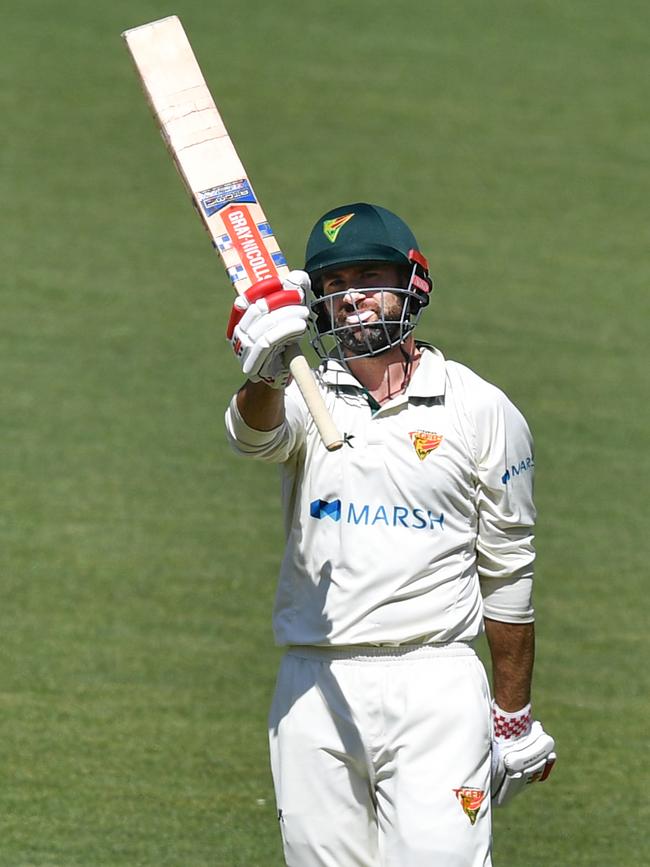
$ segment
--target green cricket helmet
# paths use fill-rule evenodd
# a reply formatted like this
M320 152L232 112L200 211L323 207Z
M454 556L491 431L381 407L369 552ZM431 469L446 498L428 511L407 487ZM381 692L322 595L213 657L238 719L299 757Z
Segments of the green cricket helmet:
M321 217L313 228L307 243L305 269L310 275L314 299L310 305L315 318L312 344L321 357L331 357L333 348L322 343L325 336L333 337L335 353L342 359L343 355L361 357L375 355L403 342L413 330L423 309L428 303L433 286L426 259L419 250L416 238L404 221L386 208L366 203L355 203L334 208ZM346 292L324 295L322 279L324 273L334 269L366 262L393 262L404 276L405 287L377 287L379 292L389 292L403 299L398 308L365 325L360 310L352 314L348 321L336 321L335 304Z

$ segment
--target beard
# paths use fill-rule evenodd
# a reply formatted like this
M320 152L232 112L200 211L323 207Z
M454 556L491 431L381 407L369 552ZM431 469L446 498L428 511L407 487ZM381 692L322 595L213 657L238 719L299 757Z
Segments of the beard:
M346 320L351 314L351 310L340 310L336 320L336 334L339 344L347 354L356 356L360 355L377 354L399 342L402 331L402 299L391 299L385 298L380 306L374 311L378 318L373 321L366 323L361 321L351 324Z
M390 347L400 339L401 323L397 322L376 322L366 325L344 326L336 332L340 346L348 353L353 355L376 354Z

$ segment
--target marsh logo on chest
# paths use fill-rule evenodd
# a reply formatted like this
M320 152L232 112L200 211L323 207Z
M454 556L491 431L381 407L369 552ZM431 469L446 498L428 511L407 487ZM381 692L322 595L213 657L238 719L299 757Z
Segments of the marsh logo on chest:
M418 458L422 461L433 451L438 448L443 439L442 435L432 432L419 430L408 433Z
M329 501L318 498L312 501L309 508L310 517L319 520L328 518L337 523L341 522L351 525L370 527L379 526L420 530L444 530L445 514L425 507L410 508L402 505L366 504L351 502L344 505L340 499Z

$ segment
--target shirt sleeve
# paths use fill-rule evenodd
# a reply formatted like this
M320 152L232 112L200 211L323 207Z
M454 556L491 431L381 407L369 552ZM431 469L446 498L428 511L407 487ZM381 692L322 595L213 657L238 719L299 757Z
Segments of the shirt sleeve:
M306 408L294 384L285 390L285 420L281 425L269 431L259 431L252 428L245 422L238 408L235 395L231 400L225 414L226 437L230 445L236 453L271 463L283 463L302 445L305 434L305 422L304 415Z
M478 527L477 544L478 569L486 617L507 622L530 622L535 619L532 605L532 583L535 555L533 540L536 514L533 499L534 457L532 436L524 417L502 391L490 385L476 409L477 484Z

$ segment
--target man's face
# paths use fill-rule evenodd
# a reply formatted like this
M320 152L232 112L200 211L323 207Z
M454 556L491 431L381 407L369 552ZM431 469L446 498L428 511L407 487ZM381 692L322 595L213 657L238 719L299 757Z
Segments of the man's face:
M391 292L390 288L406 288L408 281L397 264L383 262L365 262L329 270L323 274L322 281L324 295L330 298L326 308L330 313L338 338L346 353L350 355L359 355L383 349L395 340L400 332L404 296L399 293Z

